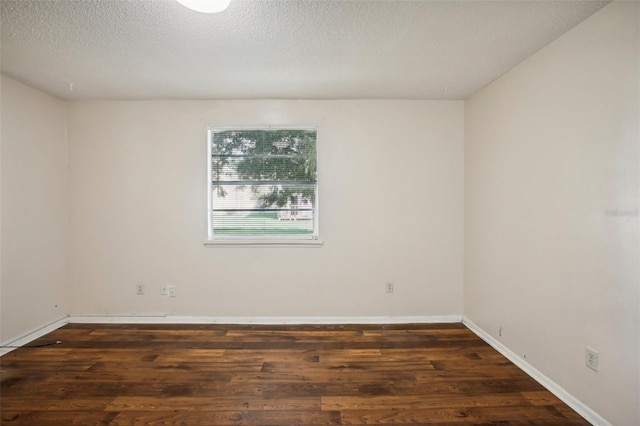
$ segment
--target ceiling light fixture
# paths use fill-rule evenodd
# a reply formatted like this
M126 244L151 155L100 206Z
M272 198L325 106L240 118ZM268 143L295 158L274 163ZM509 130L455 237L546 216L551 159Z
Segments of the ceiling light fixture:
M204 13L216 13L220 12L224 10L229 6L230 0L176 0L181 4L186 7L192 10Z

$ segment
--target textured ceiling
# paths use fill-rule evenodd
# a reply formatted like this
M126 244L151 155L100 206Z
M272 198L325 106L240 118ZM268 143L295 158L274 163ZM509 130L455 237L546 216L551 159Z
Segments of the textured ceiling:
M232 0L228 9L219 14L207 15L191 11L172 0L1 0L1 69L4 74L64 99L194 99L251 98L342 99L365 98L463 99L487 84L604 6L609 1L579 0L490 1L318 0Z

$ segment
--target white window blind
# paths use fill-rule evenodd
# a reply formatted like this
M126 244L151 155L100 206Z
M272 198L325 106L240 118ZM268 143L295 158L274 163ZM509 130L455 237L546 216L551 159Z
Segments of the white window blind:
M244 238L273 239L317 239L317 131L313 129L272 129L254 130L214 129L209 131L210 155L209 239L240 239Z

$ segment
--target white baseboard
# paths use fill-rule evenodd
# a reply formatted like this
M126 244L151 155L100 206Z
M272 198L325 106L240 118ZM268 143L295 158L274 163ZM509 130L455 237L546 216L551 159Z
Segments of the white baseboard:
M594 425L601 426L611 426L611 424L590 408L572 395L552 380L509 349L465 316L461 322L478 336L512 362L565 403L585 419Z
M306 324L313 325L327 324L399 324L422 323L458 323L462 321L462 315L428 316L400 316L366 317L220 317L198 316L165 316L161 315L155 316L122 315L120 316L71 314L68 318L68 322L73 323L125 323L148 324L242 324L269 325L301 325Z
M3 342L1 346L13 346L11 347L0 347L0 356L1 356L12 351L33 341L69 323L67 315L59 319L27 333L22 336L7 342Z

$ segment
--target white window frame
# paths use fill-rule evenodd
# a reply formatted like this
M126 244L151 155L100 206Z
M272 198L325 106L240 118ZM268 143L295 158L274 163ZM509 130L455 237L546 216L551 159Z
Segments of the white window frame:
M316 170L315 199L315 210L313 220L314 233L310 235L270 235L262 236L258 235L252 236L216 236L213 232L213 205L212 192L213 188L212 179L212 137L213 133L225 131L255 131L278 130L312 130L316 132L316 164L318 165L319 150L318 143L318 128L314 126L266 126L244 127L237 126L229 127L207 127L207 135L206 140L207 148L207 238L204 243L205 246L232 246L265 247L271 246L321 247L323 243L319 236L319 180L319 166Z

